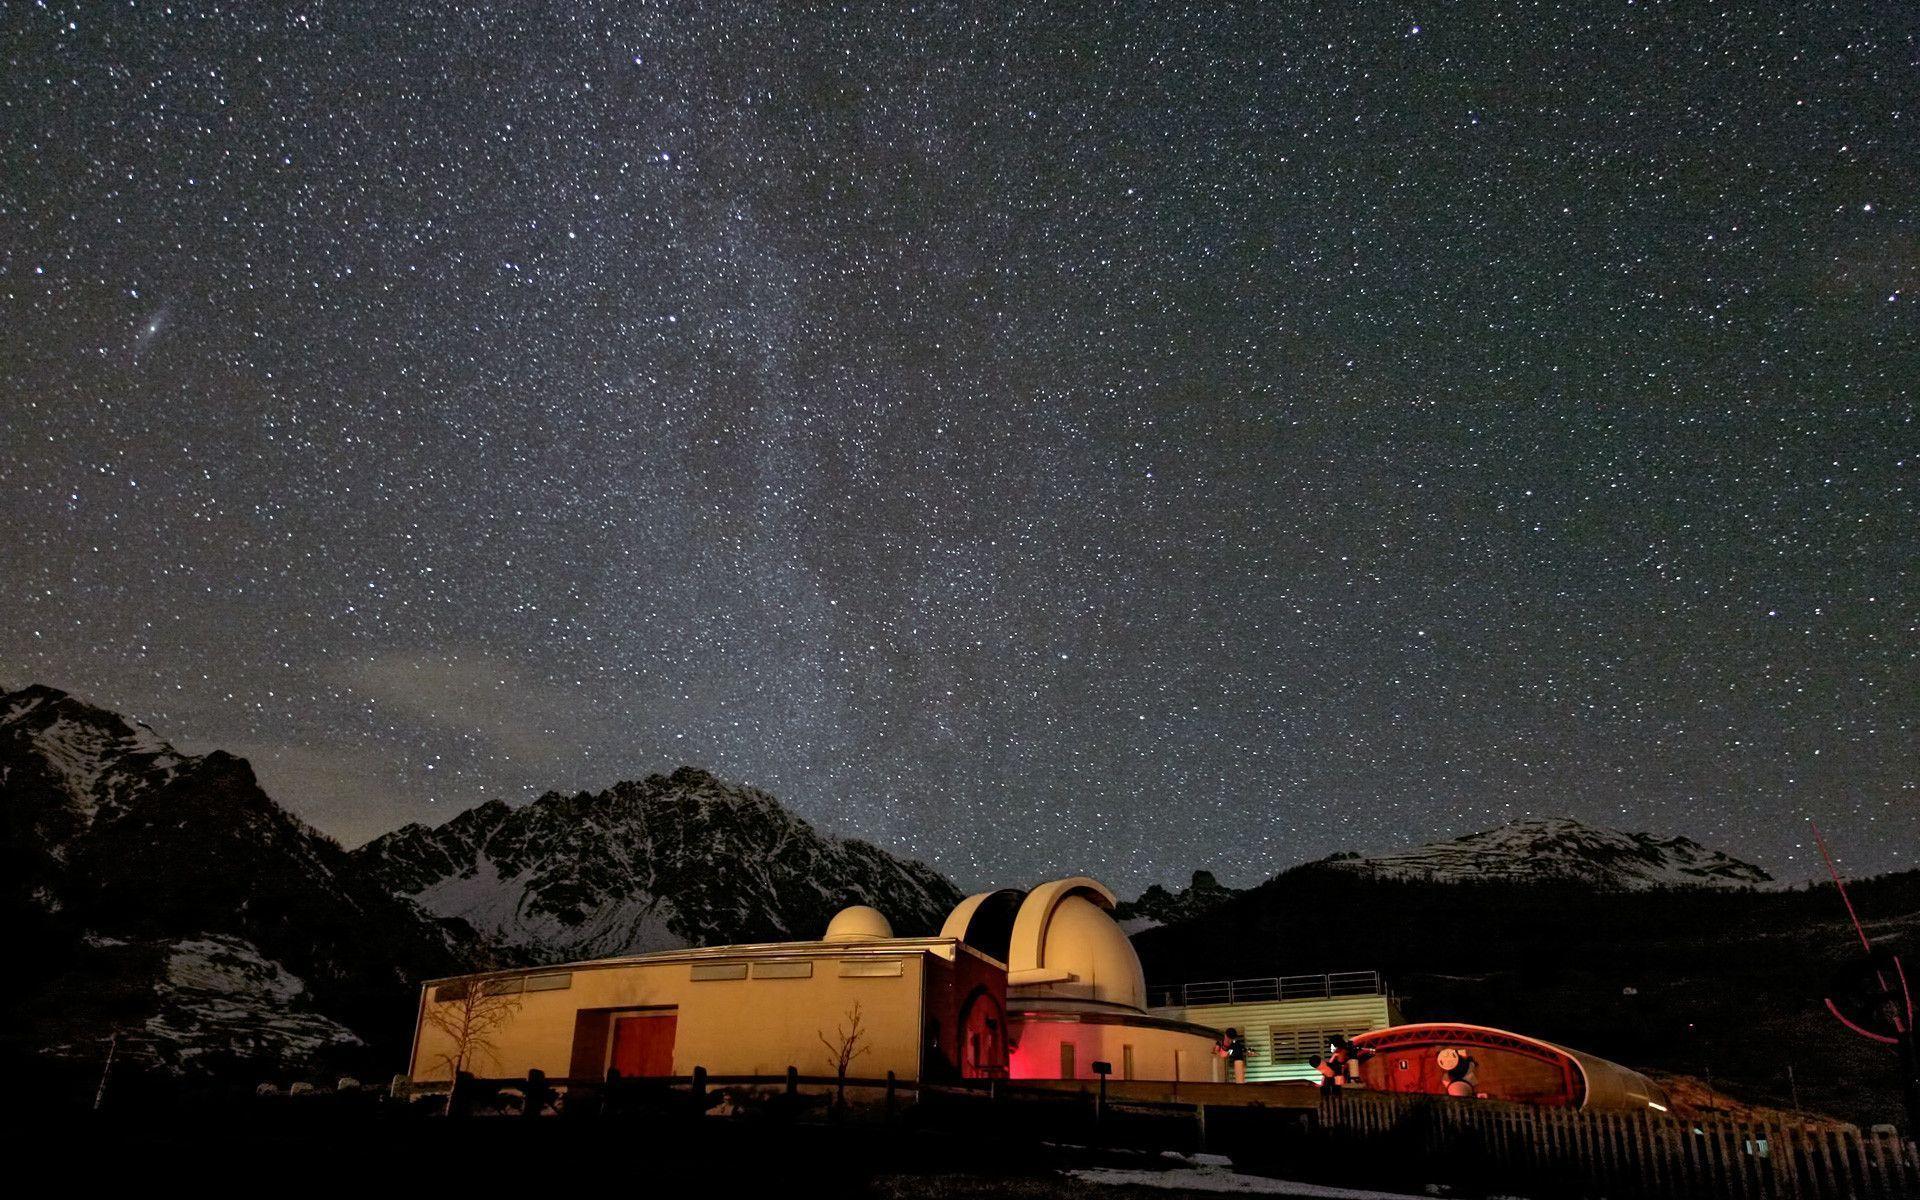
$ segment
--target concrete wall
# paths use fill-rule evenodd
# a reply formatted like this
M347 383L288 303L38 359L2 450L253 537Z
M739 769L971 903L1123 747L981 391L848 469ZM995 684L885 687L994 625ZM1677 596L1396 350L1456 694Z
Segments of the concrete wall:
M1016 1014L1012 1030L1019 1043L1010 1058L1010 1076L1015 1079L1096 1078L1091 1067L1096 1060L1112 1063L1112 1079L1126 1079L1130 1046L1133 1079L1211 1081L1217 1078L1211 1039L1177 1031L1123 1024L1039 1019L1021 1020ZM1063 1074L1061 1043L1071 1043L1074 1048L1072 1073Z
M1252 1003L1164 1007L1150 1010L1154 1015L1222 1029L1233 1028L1240 1032L1248 1048L1248 1081L1317 1080L1317 1072L1305 1062L1306 1053L1325 1051L1319 1045L1310 1051L1287 1051L1280 1062L1274 1062L1272 1031L1277 1027L1289 1031L1299 1030L1350 1035L1398 1023L1388 996L1378 994L1346 997L1314 998Z
M736 960L749 968L748 978L694 980L695 967L712 968L729 962L713 958L571 968L571 985L561 990L523 992L518 1009L493 1036L497 1051L468 1068L482 1077L517 1077L536 1067L555 1079L573 1074L577 1035L583 1011L602 1025L598 1047L587 1045L581 1072L602 1073L606 1060L605 1011L673 1008L678 1013L672 1064L675 1075L690 1075L696 1065L726 1075L779 1075L792 1065L803 1074L832 1074L831 1056L820 1035L836 1042L847 1013L858 1002L869 1050L851 1064L850 1075L878 1078L893 1070L902 1080L918 1078L923 1029L921 996L926 952L915 950L895 956L811 954L812 975L801 978L752 977L768 960ZM449 1070L435 1059L451 1049L451 1040L422 1020L410 1075L417 1081L446 1080ZM882 962L899 963L899 975L846 976L842 970L875 971ZM435 1006L430 986L424 1006Z

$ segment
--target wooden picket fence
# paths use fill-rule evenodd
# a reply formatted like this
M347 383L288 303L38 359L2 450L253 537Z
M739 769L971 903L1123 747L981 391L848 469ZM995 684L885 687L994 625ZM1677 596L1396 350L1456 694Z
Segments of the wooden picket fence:
M1321 1101L1317 1088L1270 1085L1182 1087L1124 1082L1109 1090L1086 1081L970 1081L937 1086L895 1079L801 1075L795 1067L781 1075L719 1076L697 1067L691 1076L640 1080L550 1079L535 1070L527 1078L463 1080L447 1110L456 1117L475 1107L538 1116L555 1092L582 1091L596 1102L588 1112L617 1111L622 1097L688 1093L697 1112L709 1087L745 1087L783 1092L789 1100L846 1089L881 1097L889 1124L910 1095L920 1106L934 1100L963 1101L977 1116L1005 1109L1024 1127L1060 1136L1059 1122L1079 1123L1072 1133L1105 1143L1128 1133L1107 1126L1146 1116L1159 1123L1158 1134L1135 1123L1130 1131L1151 1137L1186 1128L1176 1142L1189 1148L1224 1150L1257 1171L1264 1166L1284 1174L1331 1164L1341 1177L1322 1180L1363 1185L1390 1182L1445 1184L1477 1193L1619 1200L1920 1200L1920 1147L1883 1126L1864 1134L1855 1126L1801 1125L1637 1113L1592 1112L1490 1101L1352 1091ZM391 1093L399 1100L448 1093L447 1083L413 1083L398 1076Z
M1645 1198L1727 1197L1731 1200L1913 1200L1920 1197L1920 1153L1914 1142L1883 1129L1864 1134L1854 1126L1796 1126L1722 1119L1684 1119L1652 1113L1589 1112L1477 1100L1348 1093L1321 1109L1317 1121L1324 1135L1364 1145L1391 1143L1400 1155L1418 1155L1454 1179L1445 1182L1546 1186L1555 1194Z

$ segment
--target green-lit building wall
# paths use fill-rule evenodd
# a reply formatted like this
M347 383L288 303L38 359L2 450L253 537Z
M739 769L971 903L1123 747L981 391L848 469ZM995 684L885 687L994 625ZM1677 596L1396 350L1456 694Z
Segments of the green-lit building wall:
M1248 1082L1317 1079L1317 1073L1307 1062L1308 1055L1325 1052L1326 1039L1335 1033L1347 1036L1400 1023L1392 998L1384 993L1333 997L1155 1007L1151 1014L1222 1030L1238 1029L1248 1048Z

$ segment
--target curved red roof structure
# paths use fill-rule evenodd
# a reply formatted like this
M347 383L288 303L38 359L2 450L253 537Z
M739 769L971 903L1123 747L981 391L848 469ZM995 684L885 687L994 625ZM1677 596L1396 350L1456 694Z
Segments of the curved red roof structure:
M1466 1096L1548 1106L1611 1111L1666 1110L1669 1102L1665 1091L1642 1074L1610 1061L1511 1031L1463 1023L1423 1023L1389 1027L1354 1036L1352 1043L1365 1051L1356 1067L1360 1080L1375 1091Z

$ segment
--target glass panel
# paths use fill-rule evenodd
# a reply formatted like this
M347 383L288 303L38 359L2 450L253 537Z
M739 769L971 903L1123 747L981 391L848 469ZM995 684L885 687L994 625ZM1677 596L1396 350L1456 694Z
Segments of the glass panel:
M839 977L854 978L898 977L903 975L904 963L899 959L882 959L878 960L843 960L839 965Z
M813 963L809 961L774 961L754 963L752 973L754 978L810 978L813 973Z

